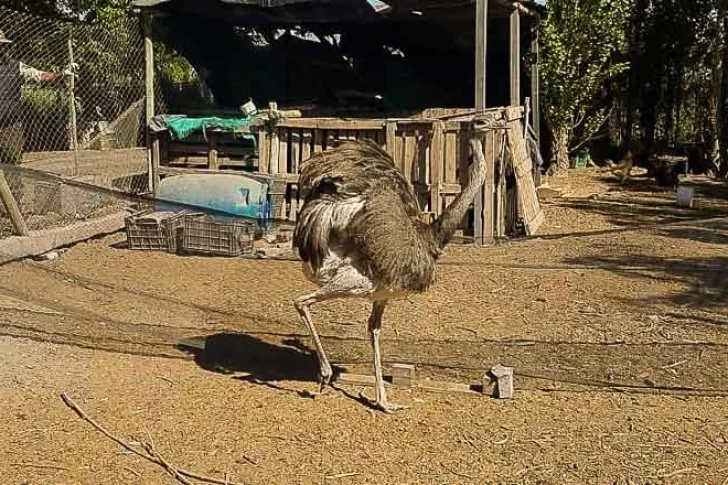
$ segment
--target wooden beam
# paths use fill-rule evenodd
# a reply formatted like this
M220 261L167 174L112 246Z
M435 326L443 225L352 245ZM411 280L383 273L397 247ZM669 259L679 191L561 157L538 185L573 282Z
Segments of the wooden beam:
M518 9L514 9L511 13L510 18L510 106L517 106L521 105L520 83L521 48L520 50L520 13Z
M95 218L65 227L39 231L32 231L26 236L14 236L0 240L0 264L23 258L40 255L61 247L67 246L102 235L114 233L124 228L125 224L125 219L128 215L125 211L99 218Z
M479 110L485 109L486 105L486 90L487 86L486 77L487 41L488 0L477 0L476 7L475 42L475 103L475 108Z
M536 137L537 144L540 146L540 81L539 76L540 76L538 64L539 54L538 23L533 20L532 29L532 37L531 48L535 61L531 67L531 93L532 115L532 124Z
M483 139L483 149L485 161L485 174L484 187L482 193L482 213L475 216L482 218L482 238L479 242L483 245L492 245L494 241L495 225L495 202L494 198L495 192L495 143L496 131L487 131Z
M143 19L145 71L145 129L148 152L149 176L148 188L156 196L159 185L158 170L155 170L154 164L159 165L159 141L158 137L152 137L149 132L149 127L152 119L155 115L154 72L154 56L151 21L151 17L147 15Z
M475 66L475 109L482 110L486 109L487 73L487 33L488 11L488 0L477 0L476 5L476 15L475 36L476 42L475 49L476 53ZM484 194L482 186L476 194L474 201L474 238L476 246L484 244L483 207ZM464 157L464 153L459 156Z
M10 219L16 234L22 236L27 236L29 231L23 216L19 208L16 200L12 193L10 186L8 184L3 171L0 169L0 200L4 208Z
M276 126L280 128L324 129L347 130L376 130L385 128L386 120L382 119L363 119L359 120L335 118L287 118L278 122Z

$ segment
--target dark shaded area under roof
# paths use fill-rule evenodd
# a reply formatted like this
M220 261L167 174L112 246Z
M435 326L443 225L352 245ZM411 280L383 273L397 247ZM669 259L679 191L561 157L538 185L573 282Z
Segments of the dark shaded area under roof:
M153 15L154 36L186 56L203 76L221 107L237 107L252 97L259 106L275 99L282 105L314 104L320 107L350 107L354 105L385 111L420 109L427 107L472 107L474 102L475 2L466 0L394 0L386 2L391 8L387 13L377 13L366 0L135 0L134 5ZM509 100L509 15L513 8L510 0L490 0L488 29L487 99L490 106L507 105ZM522 15L522 54L526 54L530 39L531 16ZM527 70L522 68L523 93L528 94Z

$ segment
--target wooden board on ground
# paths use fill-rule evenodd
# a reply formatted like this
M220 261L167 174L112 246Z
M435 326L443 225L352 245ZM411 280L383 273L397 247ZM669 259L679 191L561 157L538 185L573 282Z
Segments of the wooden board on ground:
M118 231L125 227L125 219L128 215L125 211L85 221L65 227L39 231L31 231L28 236L13 236L0 240L0 264L19 259L40 255L59 248Z

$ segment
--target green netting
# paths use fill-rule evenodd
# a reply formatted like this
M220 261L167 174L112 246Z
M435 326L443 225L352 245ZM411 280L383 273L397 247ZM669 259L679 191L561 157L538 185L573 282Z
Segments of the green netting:
M192 118L181 116L166 116L165 123L169 129L172 140L182 140L188 137L191 133L199 131L204 132L208 129L215 128L227 130L235 133L237 137L252 141L254 145L256 141L254 134L241 132L239 130L244 127L248 126L251 122L253 118L244 116L238 117L212 117Z

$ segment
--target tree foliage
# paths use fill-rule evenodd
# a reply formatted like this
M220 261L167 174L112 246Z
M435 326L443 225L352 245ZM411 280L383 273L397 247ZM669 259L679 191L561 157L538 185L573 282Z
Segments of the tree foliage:
M627 62L616 62L614 54L625 49L625 34L630 4L629 0L595 0L587 2L576 0L550 0L547 5L548 11L540 26L539 35L540 49L538 61L543 91L543 103L546 122L553 135L553 152L556 156L556 168L562 170L568 167L568 153L591 139L603 125L606 108L598 108L596 102L606 82L627 69Z

